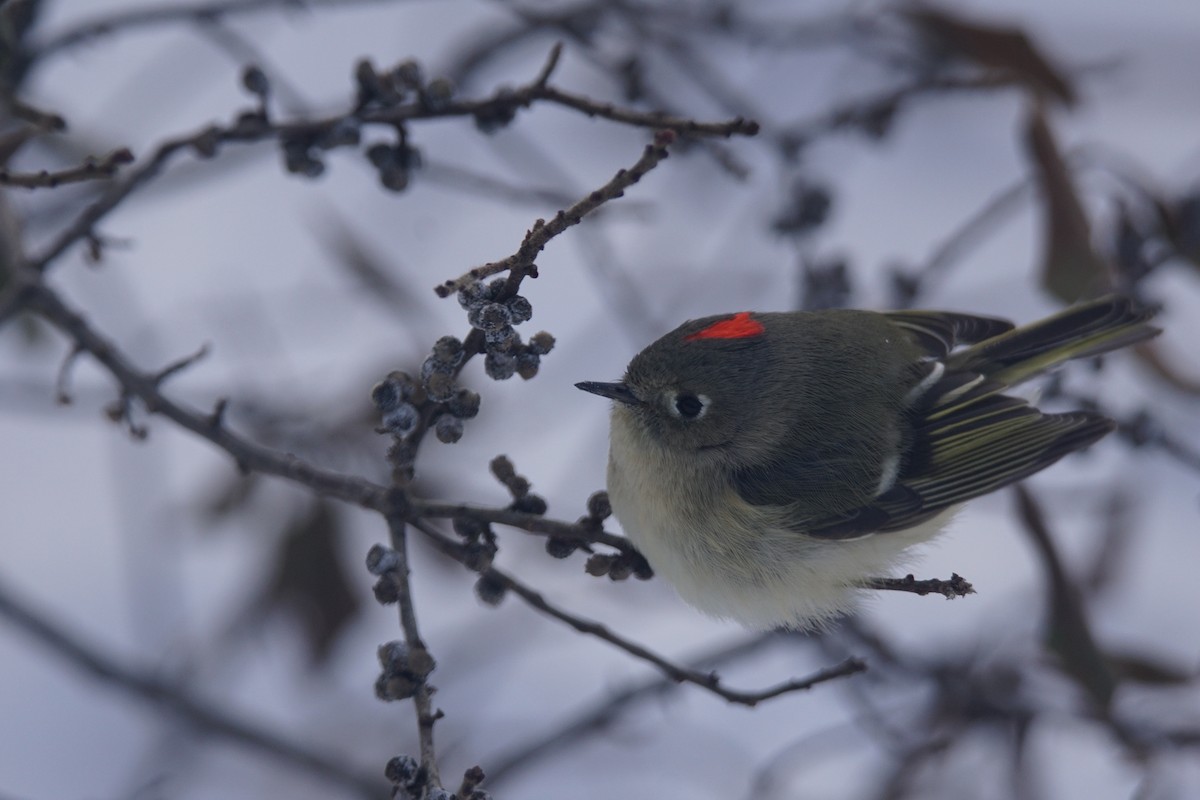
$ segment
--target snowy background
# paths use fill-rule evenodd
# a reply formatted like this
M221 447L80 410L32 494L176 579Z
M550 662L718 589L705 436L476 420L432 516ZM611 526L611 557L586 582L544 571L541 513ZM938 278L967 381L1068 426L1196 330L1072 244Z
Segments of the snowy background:
M298 8L284 2L205 24L185 19L128 27L44 54L24 81L21 98L67 117L70 131L30 143L8 166L15 171L61 168L126 145L141 159L165 139L231 119L256 101L240 86L241 67L253 60L272 78L274 113L290 118L341 112L353 96L353 65L365 55L381 67L416 58L427 78L453 74L464 98L531 81L556 40L566 45L553 85L602 101L627 102L607 66L639 55L645 82L679 114L710 122L744 114L764 124L761 136L717 141L725 162L704 145L678 152L595 218L551 242L523 290L535 309L523 332L551 331L559 342L534 380L494 383L472 362L463 380L483 395L483 409L457 445L425 444L417 487L431 497L502 507L509 500L486 466L504 452L549 503L549 516L574 521L604 479L607 407L572 384L616 378L637 349L687 318L740 309L787 310L804 304L802 265L847 259L853 306L888 307L892 269L916 269L992 199L1032 179L1022 132L1030 98L1014 88L929 95L905 104L881 139L850 131L820 137L789 165L770 141L781 130L905 83L879 53L838 35L788 42L784 24L854 17L900 28L890 5L782 2L736 6L747 18L776 24L784 42L752 41L645 17L658 46L606 15L575 39L550 25L465 73L462 56L536 13L566 13L568 4L364 2ZM492 789L497 797L977 797L1200 797L1200 693L1191 677L1200 663L1200 493L1196 470L1157 446L1134 448L1116 435L1030 481L1070 571L1088 573L1104 539L1120 546L1112 579L1088 603L1093 632L1106 652L1134 653L1163 668L1158 683L1121 682L1111 708L1134 743L1080 711L1084 700L1039 644L1048 595L1040 561L1014 514L1011 491L976 500L913 567L919 577L966 576L978 593L962 600L881 594L849 632L773 639L718 670L732 687L759 688L862 654L872 672L745 709L687 685L648 694L569 745L526 762ZM458 303L436 298L432 285L514 252L526 230L636 161L649 132L539 103L488 136L464 118L412 123L407 133L423 159L405 192L385 191L359 147L332 151L318 180L285 173L277 144L226 145L214 161L183 155L103 221L104 260L93 266L79 245L53 266L49 282L144 369L155 369L208 344L212 354L165 385L168 394L202 410L227 395L231 428L329 468L386 481L385 438L373 435L369 388L391 369L415 369L438 336L468 331ZM174 681L213 706L380 778L388 757L417 750L411 705L375 700L376 645L400 636L394 610L375 604L362 556L388 533L376 514L317 504L304 489L270 478L239 480L230 457L159 417L139 417L151 433L140 442L102 413L118 395L108 374L84 356L70 373L71 405L54 403L56 372L71 347L49 327L18 320L0 330L0 587L120 664ZM349 790L192 726L50 651L0 615L0 798L340 798ZM1062 150L1080 155L1075 177L1104 253L1128 188L1118 171L1167 198L1200 188L1200 6L1192 0L1103 3L959 3L965 18L1018 25L1076 82L1080 103L1046 110ZM656 678L653 668L507 598L497 609L479 603L470 574L412 535L415 604L437 667L438 749L448 784L474 763L488 771L529 742L558 732L620 690ZM615 583L583 574L583 558L549 559L539 538L501 527L499 563L554 601L682 662L750 636L686 608L662 581ZM1031 320L1061 305L1038 285L1045 206L1018 188L1015 201L921 291L918 305ZM897 780L898 764L931 729L930 698L959 696L938 681L877 666L855 630L872 632L913 662L946 661L998 693L1016 665L1032 717L1015 767L1009 723L948 726L925 770ZM1097 372L1076 364L1065 383L1123 419L1145 409L1177 445L1200 451L1200 402L1125 353ZM272 591L288 533L318 525L340 553L344 614L321 641L305 602ZM1200 277L1195 263L1169 258L1138 286L1165 307L1157 352L1181 374L1200 379ZM97 194L94 184L48 191L3 188L5 217L22 221L25 252L40 252ZM34 45L131 5L92 0L46 2L30 38ZM798 181L832 193L830 218L803 238L772 230ZM386 271L401 297L370 289L346 263L354 249ZM957 718L977 722L988 715L972 705ZM671 55L676 34L691 61Z

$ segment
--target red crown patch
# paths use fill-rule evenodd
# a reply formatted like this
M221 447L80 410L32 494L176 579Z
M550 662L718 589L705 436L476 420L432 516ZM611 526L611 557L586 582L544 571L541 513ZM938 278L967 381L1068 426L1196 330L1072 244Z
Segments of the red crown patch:
M722 320L684 337L684 341L693 341L705 339L738 339L755 337L765 333L765 328L761 323L751 317L750 312L740 312L730 318Z

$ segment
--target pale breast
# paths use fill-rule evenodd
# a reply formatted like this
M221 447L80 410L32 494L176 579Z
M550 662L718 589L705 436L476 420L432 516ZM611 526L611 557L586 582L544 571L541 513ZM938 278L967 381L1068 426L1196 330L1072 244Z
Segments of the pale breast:
M862 579L891 574L907 548L932 536L952 514L948 512L914 530L870 536L852 541L824 541L779 525L777 509L747 504L731 489L718 469L692 466L646 441L632 439L636 434L618 412L613 419L607 482L613 510L627 535L647 559L659 577L671 583L683 599L704 612L757 628L780 626L810 628L852 609Z

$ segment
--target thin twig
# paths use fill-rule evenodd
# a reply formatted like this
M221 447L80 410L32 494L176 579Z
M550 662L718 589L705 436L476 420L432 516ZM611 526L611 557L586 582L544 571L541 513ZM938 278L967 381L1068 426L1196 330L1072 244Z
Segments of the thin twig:
M55 382L55 400L61 405L69 405L72 401L72 395L70 391L70 375L75 362L83 350L77 343L71 349L62 361Z
M156 375L137 371L108 341L95 332L81 316L70 310L54 292L39 283L29 291L29 306L103 364L116 377L125 392L140 399L150 413L160 413L229 452L244 469L280 476L300 483L321 494L387 513L394 511L396 495L364 479L322 470L290 455L281 454L245 440L214 421L215 417L190 410L165 397L158 389ZM685 670L649 650L615 634L602 625L570 614L551 605L538 593L494 567L487 573L534 607L580 631L606 641L658 667L673 680L699 685L732 702L750 706L784 693L806 689L822 681L865 669L861 663L843 664L837 671L756 691L741 691L725 688L716 675ZM554 523L535 515L435 504L407 497L405 515L410 519L426 516L456 517L471 514L483 519L577 538L580 528L566 523ZM420 523L418 527L443 547L439 548L461 562L461 548ZM594 540L620 548L630 546L623 539L602 533Z
M490 97L473 101L452 101L434 108L419 99L382 109L363 109L356 107L340 115L325 118L276 123L254 115L244 116L230 126L213 125L164 141L148 159L133 168L89 206L40 253L27 260L25 267L40 273L74 244L95 235L95 226L133 192L159 174L174 157L188 150L212 157L223 144L284 140L314 140L349 122L363 124L382 124L395 128L408 121L481 115L526 108L539 101L551 102L628 125L657 129L656 139L631 175L620 175L608 185L627 187L664 158L673 134L684 133L714 136L755 135L757 124L740 119L719 123L701 123L688 119L622 109L534 82L514 90L499 90ZM530 245L540 240L542 245L563 229L578 222L577 218L619 194L619 188L614 195L586 199L550 223L555 233L537 232L537 225L528 238ZM479 268L495 267L488 275L513 267L505 261ZM518 255L534 257L541 248L527 249L524 245Z
M788 149L801 147L824 135L845 129L862 129L876 136L884 133L904 104L914 98L924 94L999 90L1019 85L1017 79L1006 74L989 73L984 75L965 77L939 77L927 79L891 90L875 96L846 103L810 120L793 124L782 129L777 138Z
M52 623L10 593L4 585L0 583L0 615L34 638L69 663L98 679L178 716L203 734L220 738L258 751L344 787L365 798L383 797L383 783L375 777L363 774L327 755L287 740L277 733L213 708L212 701L195 698L182 687L144 671L125 666Z
M168 365L157 372L155 376L156 383L160 386L171 377L199 362L209 354L210 348L206 342L198 348L195 352L176 361Z
M387 488L361 477L325 470L294 455L263 447L231 431L223 422L227 403L221 400L214 411L206 414L170 399L160 390L165 371L149 372L136 368L117 346L93 328L83 316L66 305L56 292L39 282L10 288L13 307L35 313L69 337L73 351L88 353L112 374L126 400L136 397L150 414L160 414L228 453L243 471L272 475L301 484L318 493L369 509L387 513L390 509ZM407 498L407 514L412 518L463 518L505 525L539 535L550 535L590 544L603 544L624 553L636 552L628 540L589 524L564 522L506 508L487 508L439 502L412 496ZM172 373L195 360L194 355L166 368Z
M132 163L135 157L128 148L121 148L99 159L90 157L78 166L54 172L44 170L34 173L15 173L0 168L0 185L5 185L29 189L44 188L54 188L66 184L110 178L116 174L120 166Z
M389 514L388 521L391 545L397 556L397 565L390 573L396 589L401 627L410 652L422 658L433 659L420 635L410 584L407 547L406 524L401 515ZM432 786L441 787L433 736L434 725L442 713L433 711L431 698L434 690L423 676L413 696L417 722L421 761L427 780Z
M956 573L952 573L951 579L916 579L912 573L902 578L872 578L864 583L864 588L906 592L924 596L931 594L940 594L948 599L966 596L975 592L973 585Z
M864 671L867 665L859 659L852 658L802 679L791 679L761 690L739 690L727 688L715 672L706 672L683 667L637 643L620 636L601 623L567 612L548 601L539 593L504 571L492 566L481 572L481 576L504 590L515 594L532 607L584 634L600 639L637 658L653 665L673 682L694 684L732 703L752 707L766 700L785 694L809 689L823 682ZM442 535L426 523L419 521L413 525L425 534L437 549L460 563L466 562L462 546Z
M583 217L604 203L619 197L631 186L668 156L668 146L674 142L674 133L665 130L657 132L654 142L646 147L641 158L631 168L619 170L610 181L565 210L560 210L549 222L539 219L527 233L519 249L507 258L474 268L458 278L446 281L434 289L439 296L446 297L466 285L509 270L521 277L532 268L535 258L554 237L582 221Z
M540 535L559 537L579 542L604 544L624 553L635 551L631 542L626 538L600 530L583 523L569 523L506 508L487 508L455 503L443 503L415 498L410 498L410 513L416 517L432 519L466 519L509 526Z
M324 470L291 455L258 445L232 432L216 416L188 408L166 397L160 390L160 373L150 373L135 368L113 343L96 331L80 314L69 308L55 292L40 283L26 287L24 308L37 314L64 333L76 346L89 353L113 375L126 395L138 398L149 413L162 415L229 453L243 470L279 476L302 484L319 493L370 509L384 509L385 488L362 478Z

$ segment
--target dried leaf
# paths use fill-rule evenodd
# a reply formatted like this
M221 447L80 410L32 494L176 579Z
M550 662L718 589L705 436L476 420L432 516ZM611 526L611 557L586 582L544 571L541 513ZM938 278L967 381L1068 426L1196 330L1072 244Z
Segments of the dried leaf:
M291 523L283 533L274 563L274 571L246 614L248 621L262 619L274 614L282 614L298 621L309 648L311 666L320 666L327 660L338 637L357 616L361 605L359 597L348 580L339 546L342 538L341 521L328 501L318 500L304 514Z
M246 508L261 483L260 476L253 474L236 474L222 481L206 499L202 500L200 511L208 522L219 521Z
M1143 653L1110 653L1109 661L1115 671L1122 679L1145 685L1164 686L1177 686L1190 684L1199 677L1196 669L1186 669L1160 661Z
M1192 376L1183 374L1165 359L1159 346L1152 342L1144 342L1135 346L1134 351L1137 357L1157 375L1175 389L1193 396L1200 396L1200 379Z
M1056 100L1067 106L1075 105L1077 97L1071 82L1036 48L1024 31L1016 27L983 23L976 20L969 21L944 9L917 7L902 11L935 50L935 55L962 58L986 69L1010 74L1040 98Z
M1164 231L1176 254L1196 269L1200 269L1200 191L1179 198L1170 203L1159 200L1156 204Z
M1044 222L1045 228L1041 282L1044 288L1063 302L1074 303L1082 298L1102 294L1112 288L1111 268L1092 246L1090 225L1071 176L1040 106L1033 110L1026 127L1026 145L1038 178L1044 203Z

